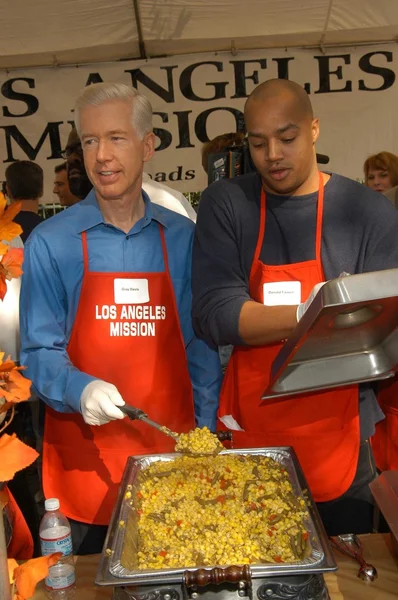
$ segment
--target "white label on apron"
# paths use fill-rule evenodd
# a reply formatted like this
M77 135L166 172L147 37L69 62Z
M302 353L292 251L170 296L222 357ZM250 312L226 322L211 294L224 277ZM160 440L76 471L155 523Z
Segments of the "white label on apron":
M263 302L265 306L295 305L301 304L301 281L288 281L286 282L272 282L263 284Z
M150 298L149 299L148 279L128 279L116 278L114 281L114 300L115 304L141 304L149 302Z

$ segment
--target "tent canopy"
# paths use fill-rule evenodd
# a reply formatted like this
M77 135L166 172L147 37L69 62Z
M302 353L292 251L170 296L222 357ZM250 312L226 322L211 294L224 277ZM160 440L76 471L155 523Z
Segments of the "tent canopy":
M211 3L207 0L37 0L30 2L23 0L9 0L1 6L0 68L8 69L55 65L68 65L124 59L144 58L229 50L235 51L259 48L344 46L365 43L398 41L398 0L215 0Z

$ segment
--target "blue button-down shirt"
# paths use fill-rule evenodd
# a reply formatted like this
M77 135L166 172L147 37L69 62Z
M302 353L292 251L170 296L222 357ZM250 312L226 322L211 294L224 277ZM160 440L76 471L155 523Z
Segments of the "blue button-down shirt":
M97 203L93 190L85 200L39 225L29 237L25 246L24 272L22 279L20 307L21 335L21 364L27 367L25 375L32 380L34 391L50 406L60 412L80 411L80 397L85 386L96 378L75 368L68 357L67 349L78 306L84 269L81 236L82 231L86 231L89 250L89 270L99 272L159 272L165 269L159 229L159 223L164 229L171 277L173 283L194 395L195 415L198 426L207 426L214 430L221 380L221 370L218 354L195 336L191 322L191 259L194 224L188 219L165 208L152 203L144 191L145 215L127 234L115 226L105 223Z

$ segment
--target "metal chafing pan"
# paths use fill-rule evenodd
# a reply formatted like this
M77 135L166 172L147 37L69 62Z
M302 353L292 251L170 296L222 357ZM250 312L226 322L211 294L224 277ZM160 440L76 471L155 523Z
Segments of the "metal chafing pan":
M370 381L384 379L393 376L398 367L398 269L345 276L329 281L321 288L301 320L281 349L272 365L270 384L261 398L266 399L278 399L288 395Z
M179 454L160 454L135 457L129 457L108 531L96 578L96 584L116 586L157 585L181 583L188 572L209 572L218 567L228 567L228 565L216 565L204 568L189 568L149 570L137 570L129 571L122 566L121 560L126 531L126 527L120 527L120 521L127 522L128 518L134 518L134 510L125 499L128 484L132 486L132 496L138 492L138 477L141 469L156 461L171 461ZM260 455L273 458L287 470L295 493L298 497L303 495L304 489L309 505L309 515L305 525L310 534L310 548L306 559L292 563L253 564L246 568L250 573L250 578L262 578L270 576L310 574L336 570L337 567L325 532L296 456L293 449L289 447L226 450L221 454L246 455Z

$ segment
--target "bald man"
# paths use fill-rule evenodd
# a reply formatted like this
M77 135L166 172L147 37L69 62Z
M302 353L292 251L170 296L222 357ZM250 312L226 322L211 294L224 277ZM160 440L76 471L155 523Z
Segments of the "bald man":
M294 446L329 535L351 532L362 533L372 530L372 500L368 485L376 474L369 438L373 435L376 422L383 418L371 386L355 386L290 397L281 402L268 401L260 407L260 399L269 382L271 366L285 339L291 334L322 282L337 277L344 271L352 274L398 267L398 246L396 242L398 214L389 201L370 189L341 176L318 172L315 147L319 134L319 121L314 116L308 95L298 84L284 80L270 80L258 86L245 103L245 120L251 155L257 171L231 180L224 179L209 186L202 195L195 236L193 259L193 322L197 334L212 345L233 344L235 348L226 373L220 401L219 416L223 424L233 430L234 447Z

